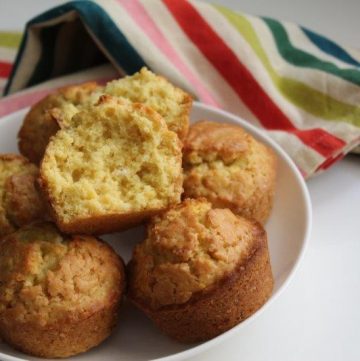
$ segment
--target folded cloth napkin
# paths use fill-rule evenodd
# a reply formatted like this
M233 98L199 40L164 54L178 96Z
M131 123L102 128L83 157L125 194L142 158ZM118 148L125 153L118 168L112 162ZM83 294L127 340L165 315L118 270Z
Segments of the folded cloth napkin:
M98 0L70 2L39 15L28 23L11 72L11 60L5 56L6 52L0 50L0 77L5 78L10 75L4 91L5 98L0 99L0 115L5 115L13 111L32 104L54 88L67 84L93 79L103 81L116 76L134 73L144 66L164 76L193 95L197 100L232 112L263 129L286 150L306 178L327 168L360 143L360 52L340 45L298 25L266 18L256 17L233 11L222 6L193 1L177 0ZM9 46L16 42L7 35Z

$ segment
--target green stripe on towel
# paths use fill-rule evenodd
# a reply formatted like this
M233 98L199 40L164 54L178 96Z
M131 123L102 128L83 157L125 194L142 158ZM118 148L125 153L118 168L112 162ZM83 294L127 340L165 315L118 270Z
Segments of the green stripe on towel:
M268 57L251 23L246 17L218 5L214 5L220 12L238 31L251 47L267 71L273 83L281 94L289 101L300 108L315 116L329 120L337 121L342 120L360 127L360 107L351 105L333 98L297 80L282 76L277 73L270 62Z
M360 84L360 71L356 69L342 69L330 62L324 61L309 53L297 48L291 44L286 30L281 23L273 19L263 18L272 33L279 52L286 61L296 66L302 67L306 67L320 70L339 77L359 86Z
M22 33L14 32L6 32L0 31L0 47L12 48L15 49L19 47L22 35Z

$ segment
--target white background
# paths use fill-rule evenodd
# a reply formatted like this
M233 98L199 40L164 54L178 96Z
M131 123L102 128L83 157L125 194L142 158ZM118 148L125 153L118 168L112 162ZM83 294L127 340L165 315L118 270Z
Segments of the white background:
M356 361L360 360L360 156L349 156L327 172L309 181L308 184L313 204L314 222L309 248L301 265L291 284L267 311L229 340L194 358L190 361L217 361L222 360L263 361L267 360L286 361L298 360L302 361L337 360ZM294 21L349 45L360 48L360 0L232 0L217 1L242 11ZM52 0L0 0L0 30L19 30L30 17L61 2Z

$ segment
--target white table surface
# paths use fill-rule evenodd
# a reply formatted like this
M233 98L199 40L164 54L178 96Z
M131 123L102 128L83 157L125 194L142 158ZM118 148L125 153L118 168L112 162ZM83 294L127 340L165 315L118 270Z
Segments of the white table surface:
M360 156L349 156L325 173L308 181L313 207L314 221L309 247L301 265L291 284L264 314L233 337L208 351L191 359L191 361L217 361L222 360L263 361L267 360L286 361L298 360L303 361L335 360L360 361ZM255 14L271 16L294 21L320 32L346 44L360 48L360 0L225 0L216 2ZM62 2L58 0L0 0L0 30L17 30L22 28L26 20L37 13Z

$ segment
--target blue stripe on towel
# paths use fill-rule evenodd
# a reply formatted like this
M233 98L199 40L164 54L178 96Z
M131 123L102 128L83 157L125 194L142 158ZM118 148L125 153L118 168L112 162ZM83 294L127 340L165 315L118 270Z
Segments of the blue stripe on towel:
M334 42L314 32L303 27L301 28L308 38L320 49L324 52L350 65L356 66L356 67L360 66L360 62L356 60L344 49Z

